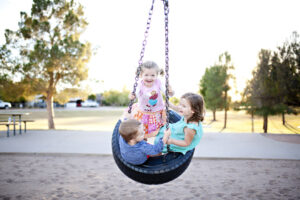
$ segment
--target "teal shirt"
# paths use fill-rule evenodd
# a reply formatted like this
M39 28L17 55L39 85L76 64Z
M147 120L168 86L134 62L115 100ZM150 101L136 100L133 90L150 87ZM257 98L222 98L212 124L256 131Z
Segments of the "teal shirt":
M201 122L200 121L198 125L191 123L187 123L185 122L183 116L179 121L173 124L169 124L169 128L171 129L171 136L169 136L173 139L180 140L184 140L185 136L184 129L186 127L192 129L193 129L197 132L196 133L190 145L186 147L177 146L172 144L170 146L170 150L176 152L180 152L184 154L188 151L193 149L198 145L203 134L203 130ZM161 128L155 139L155 143L158 143L159 139L163 137L166 127L165 126ZM167 145L164 145L163 151L161 152L166 153L167 151Z

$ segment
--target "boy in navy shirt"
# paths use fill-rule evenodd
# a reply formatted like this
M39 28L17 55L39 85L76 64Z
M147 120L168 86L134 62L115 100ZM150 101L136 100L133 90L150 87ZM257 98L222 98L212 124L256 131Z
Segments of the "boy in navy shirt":
M157 144L153 145L148 143L144 140L144 132L143 125L137 120L133 119L129 119L124 121L120 124L119 131L120 135L119 142L120 147L121 155L125 161L134 165L138 165L142 164L146 161L149 156L153 156L158 155L162 152L163 147L166 143L169 137L169 131L166 131L163 138L160 138Z

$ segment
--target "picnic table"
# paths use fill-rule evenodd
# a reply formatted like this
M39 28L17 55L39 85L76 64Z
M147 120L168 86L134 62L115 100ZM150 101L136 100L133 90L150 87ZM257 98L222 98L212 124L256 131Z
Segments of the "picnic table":
M19 134L22 134L22 123L23 121L25 125L24 129L26 133L26 122L30 121L34 121L32 120L22 120L22 116L31 114L29 113L14 112L10 112L8 113L0 113L0 116L8 116L8 119L6 120L0 120L0 122L4 122L2 123L0 123L0 125L6 125L7 127L7 135L9 138L9 126L12 125L13 127L13 132L15 136L16 134L16 125L19 125ZM19 119L16 119L17 118Z

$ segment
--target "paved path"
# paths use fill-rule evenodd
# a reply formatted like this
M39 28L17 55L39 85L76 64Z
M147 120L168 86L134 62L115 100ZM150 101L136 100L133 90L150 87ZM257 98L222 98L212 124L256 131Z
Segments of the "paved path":
M0 132L0 153L69 153L94 154L111 155L111 133L107 132L80 131L46 130L29 130L26 134L13 136L7 138L5 132ZM205 133L195 152L195 157L206 158L223 158L268 159L287 159L300 160L300 143L283 142L275 140L269 137L265 137L264 134L258 134L214 133ZM292 135L292 140L297 139L299 142L300 135Z

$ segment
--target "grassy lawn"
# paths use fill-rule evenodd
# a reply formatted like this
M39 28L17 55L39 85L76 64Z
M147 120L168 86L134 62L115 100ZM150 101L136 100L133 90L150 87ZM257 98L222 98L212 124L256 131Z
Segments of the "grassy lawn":
M55 123L56 129L67 130L103 131L108 131L112 132L115 125L125 108L115 107L107 108L109 107L103 107L99 108L93 108L55 109ZM243 111L235 112L237 111L229 111L228 113L227 128L223 130L224 122L224 112L217 112L217 121L212 122L212 113L208 111L204 123L204 131L207 132L241 133L251 133L251 119L250 115L246 115ZM286 115L287 126L283 126L281 120L281 116L269 116L268 133L292 134L296 133L300 134L300 124L300 117L295 115ZM26 119L34 119L35 123L28 123L28 129L44 130L48 129L47 120L47 114L46 109L25 109L21 110L0 110L1 113L18 112L24 113L28 112L31 114L22 118ZM255 117L254 124L254 132L258 133L262 133L263 120L259 117ZM0 128L1 132L6 130L6 126L1 126ZM6 119L8 118L2 115L0 119Z
M205 127L205 131L210 132L214 132L237 133L252 133L251 126L251 116L244 113L244 111L229 111L227 114L227 129L222 130L224 126L224 112L217 112L216 120L218 121L212 122L212 112L208 112L206 118L204 122ZM268 133L285 134L292 134L296 133L300 134L300 116L294 115L285 115L287 124L285 127L282 123L281 114L276 116L269 116L268 121ZM263 133L263 121L262 117L254 116L254 132L259 133Z

